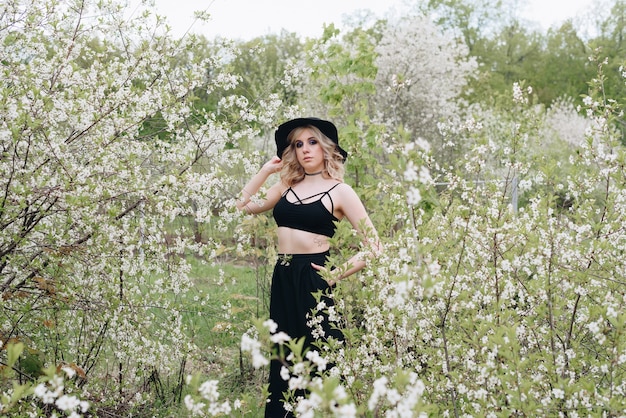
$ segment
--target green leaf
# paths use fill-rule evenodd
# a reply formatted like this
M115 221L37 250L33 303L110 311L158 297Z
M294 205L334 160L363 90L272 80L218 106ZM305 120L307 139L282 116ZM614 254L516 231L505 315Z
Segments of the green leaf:
M20 342L16 343L9 343L7 347L8 357L8 367L13 367L17 362L24 349L24 344Z

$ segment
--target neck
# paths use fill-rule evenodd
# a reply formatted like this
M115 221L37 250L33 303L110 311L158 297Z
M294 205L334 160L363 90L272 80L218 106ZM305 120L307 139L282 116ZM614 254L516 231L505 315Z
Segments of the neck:
M310 173L304 172L305 176L314 176L322 174L323 170L319 170L321 171Z

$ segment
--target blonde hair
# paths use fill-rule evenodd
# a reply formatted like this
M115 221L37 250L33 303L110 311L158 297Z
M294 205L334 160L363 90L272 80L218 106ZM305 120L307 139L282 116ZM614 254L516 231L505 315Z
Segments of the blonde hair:
M337 150L337 144L326 136L317 128L311 125L294 128L287 137L289 145L282 154L283 167L280 176L282 181L288 186L292 186L304 179L305 175L304 169L300 164L297 159L294 143L294 139L305 129L311 130L314 138L316 138L321 146L324 154L324 163L323 176L342 182L345 171L343 162L344 158Z

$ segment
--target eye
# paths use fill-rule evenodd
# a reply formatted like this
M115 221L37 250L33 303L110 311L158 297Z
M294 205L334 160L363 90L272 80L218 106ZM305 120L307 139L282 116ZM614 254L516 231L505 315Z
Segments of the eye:
M302 147L304 143L301 141L296 141L295 143L295 147L297 148L301 148Z
M308 141L310 145L315 145L319 142L315 139L309 139L309 141Z

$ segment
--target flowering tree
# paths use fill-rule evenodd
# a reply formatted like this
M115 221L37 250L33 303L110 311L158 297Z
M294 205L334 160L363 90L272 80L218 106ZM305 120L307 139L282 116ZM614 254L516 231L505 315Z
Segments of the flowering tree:
M389 22L384 28L381 39L376 46L377 57L375 63L378 69L376 79L378 108L384 113L385 118L397 125L402 125L414 135L429 139L439 152L443 149L436 139L437 123L453 118L457 121L462 108L458 104L464 88L477 67L475 59L468 57L467 47L439 28L426 16L417 15L400 19L396 22Z
M342 281L335 290L336 306L331 310L321 304L317 308L342 325L346 338L345 344L319 344L319 352L299 353L297 343L282 336L278 339L294 353L282 374L293 390L307 388L311 395L301 398L286 396L288 407L305 416L388 416L411 417L424 413L445 416L570 416L593 415L620 416L625 409L626 345L626 285L624 280L625 205L624 149L612 124L622 113L613 100L604 100L601 78L596 79L592 94L584 99L588 124L584 144L575 145L565 161L535 151L544 139L544 123L530 99L532 89L515 84L509 110L498 115L501 135L494 135L480 122L467 123L457 131L472 147L458 164L459 169L447 170L441 179L448 183L448 188L435 196L433 180L420 169L432 163L425 141L392 136L389 148L402 157L387 168L395 171L395 181L377 186L390 207L385 216L397 220L392 230L384 229L385 252L358 279ZM245 338L245 345L262 365L261 346ZM510 198L514 191L524 196L524 204L515 211ZM567 171L562 168L567 161L572 166ZM601 72L604 61L595 61Z
M198 350L184 331L182 313L191 284L187 254L212 255L222 243L198 241L178 220L184 217L221 226L229 219L212 220L224 207L235 179L227 179L221 174L237 163L237 142L256 132L238 124L255 121L259 127L275 120L279 102L270 95L251 105L245 98L228 94L239 78L222 71L221 59L235 52L225 49L206 56L201 39L191 36L174 40L161 18L139 7L131 17L121 4L111 1L7 0L0 5L0 288L0 341L24 343L24 362L15 365L21 379L35 379L41 365L68 366L77 371L78 386L106 399L113 392L120 403L144 401L150 392L161 395L160 376L184 376L185 364ZM196 93L209 94L220 89L220 116L194 106Z
M454 134L471 149L451 167L438 167L439 178L433 179L432 130L411 135L380 109L388 91L375 81L394 66L383 42L377 55L375 33L357 30L341 41L330 31L318 42L311 43L307 61L288 63L283 83L296 83L307 74L307 107L338 118L341 137L350 151L348 178L362 194L386 248L365 272L336 286L336 307L317 306L345 329L345 345L323 345L304 353L290 336L271 334L273 323L261 321L258 334L246 332L240 350L253 353L253 368L268 364L264 341L288 345L293 356L282 374L293 389L308 389L308 397L286 396L290 406L301 416L415 416L421 413L448 415L610 415L624 410L625 344L624 226L626 222L624 154L611 125L622 113L604 94L602 84L586 99L586 142L573 144L566 171L560 158L536 152L536 141L550 134L538 109L529 106L528 89L516 84L512 103L476 120L468 118L440 134ZM144 10L129 18L116 2L8 0L0 6L0 168L0 290L3 302L0 311L1 362L12 370L10 378L30 382L30 386L9 385L1 369L0 409L19 408L19 412L98 412L84 401L115 398L118 404L139 403L164 396L160 376L176 379L175 390L191 415L230 414L241 404L221 399L216 379L185 378L199 351L184 326L183 310L190 309L190 254L213 261L231 242L188 232L181 218L209 224L226 235L231 220L241 221L229 206L230 195L266 158L247 143L259 131L300 112L270 93L254 101L232 93L240 77L224 72L222 63L234 50L203 53L203 41L194 37L171 39L161 19ZM243 220L231 248L239 256L271 259L273 253L258 244L272 225L259 217ZM219 113L195 105L197 96L216 98ZM446 97L451 101L464 82L454 76ZM336 242L350 243L350 231L340 226ZM524 197L517 213L510 203L514 190ZM16 405L19 389L37 405ZM353 247L342 245L336 253L338 263ZM559 124L556 110L549 115L552 127ZM397 92L412 103L411 90ZM410 68L410 59L399 54L400 62ZM448 183L445 190L436 187L434 180ZM184 383L193 389L182 397ZM453 53L446 65L457 65ZM432 70L433 79L444 76Z

